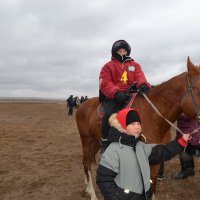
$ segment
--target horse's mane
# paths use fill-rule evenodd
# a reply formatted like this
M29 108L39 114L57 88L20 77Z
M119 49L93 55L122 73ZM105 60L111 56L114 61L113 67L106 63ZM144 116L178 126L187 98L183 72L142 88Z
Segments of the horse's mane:
M160 91L162 91L168 89L169 89L169 84L171 84L175 82L177 84L178 84L177 81L177 80L186 74L186 72L184 72L180 74L176 76L175 76L168 80L156 85L153 85L152 89L151 87L151 92L160 93Z

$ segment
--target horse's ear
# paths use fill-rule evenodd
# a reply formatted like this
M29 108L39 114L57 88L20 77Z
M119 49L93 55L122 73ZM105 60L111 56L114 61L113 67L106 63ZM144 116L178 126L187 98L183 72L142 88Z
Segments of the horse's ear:
M192 72L196 71L196 67L195 66L190 60L189 55L187 61L187 66L188 72Z

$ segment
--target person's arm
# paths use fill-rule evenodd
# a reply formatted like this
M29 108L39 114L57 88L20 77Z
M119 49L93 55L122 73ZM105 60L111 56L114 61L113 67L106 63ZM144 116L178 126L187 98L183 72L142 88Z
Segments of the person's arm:
M113 79L114 78L112 72L111 65L112 65L111 63L107 63L102 69L100 73L99 80L99 88L102 93L107 97L111 99L115 99L114 98L115 93L119 90L119 87L114 84Z
M114 181L114 177L118 174L100 164L97 170L96 183L98 186L104 198L104 200L118 200L118 197L116 195L117 186Z
M149 163L152 164L156 164L162 161L167 161L171 159L179 153L183 151L183 150L187 145L187 141L189 140L190 136L189 134L184 134L182 137L177 140L178 139L176 139L165 145L157 145L154 147L152 149L151 153L149 157Z

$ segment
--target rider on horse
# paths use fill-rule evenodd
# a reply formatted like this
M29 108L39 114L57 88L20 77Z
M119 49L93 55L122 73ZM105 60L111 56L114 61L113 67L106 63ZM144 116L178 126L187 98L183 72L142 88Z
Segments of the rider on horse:
M150 84L148 83L142 70L140 65L136 62L130 57L131 48L129 44L124 40L119 40L113 43L111 52L112 54L111 60L104 65L101 70L99 78L99 99L103 106L105 111L102 121L102 151L104 151L108 144L107 139L108 134L110 127L108 121L111 114L120 110L125 107L127 102L130 98L130 96L127 92L129 87L135 82L137 82L136 87L141 95L150 91Z

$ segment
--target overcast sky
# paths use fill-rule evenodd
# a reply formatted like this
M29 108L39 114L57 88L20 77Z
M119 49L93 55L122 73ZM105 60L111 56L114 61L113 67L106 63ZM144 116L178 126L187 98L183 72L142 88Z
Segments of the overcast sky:
M102 66L111 59L111 47L114 42L119 39L124 39L129 42L132 48L131 57L140 63L147 78L151 84L155 84L160 83L186 70L186 63L188 55L195 65L200 63L200 1L196 0L123 0L121 1L113 0L0 0L0 97L30 97L53 98L67 98L70 94L81 96L87 95L91 97L98 95L98 77Z

